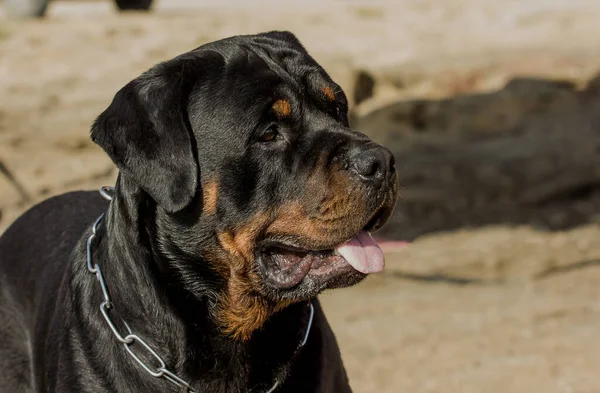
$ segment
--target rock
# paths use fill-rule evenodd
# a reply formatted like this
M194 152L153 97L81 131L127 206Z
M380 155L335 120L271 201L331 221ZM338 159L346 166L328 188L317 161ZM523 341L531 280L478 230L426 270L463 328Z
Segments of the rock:
M496 92L462 95L440 100L420 100L401 101L376 110L356 120L357 127L364 130L370 129L382 134L403 134L412 132L484 134L512 131L532 117L572 110L578 105L578 93L572 83L564 81L553 81L528 78L511 79L504 88Z
M600 96L591 97L589 89L581 93L572 82L527 78L512 79L500 91L466 95L440 100L426 100L400 101L353 120L360 129L390 148L395 153L401 184L399 204L389 226L383 229L381 237L412 239L429 232L500 223L507 224L530 224L547 229L562 229L593 221L593 215L600 207Z
M491 284L520 280L534 280L581 267L588 261L595 261L600 253L600 246L596 240L600 229L599 224L590 224L567 231L556 233L540 232L529 226L491 226L484 229L472 230L466 229L447 233L424 236L407 247L386 250L387 258L392 261L386 265L386 274L398 274L402 277L423 280L434 278L446 278L446 281L458 283ZM442 254L439 249L446 250Z

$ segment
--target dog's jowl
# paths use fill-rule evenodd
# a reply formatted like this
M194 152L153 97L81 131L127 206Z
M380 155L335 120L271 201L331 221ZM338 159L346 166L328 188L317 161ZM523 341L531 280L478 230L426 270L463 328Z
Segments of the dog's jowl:
M290 33L273 32L249 36L238 36L208 44L156 66L122 88L92 126L91 138L109 155L120 171L110 202L96 192L74 192L48 199L22 215L0 239L0 393L201 392L205 393L266 392L351 392L335 339L316 297L322 290L350 286L383 269L383 254L369 233L381 227L391 215L396 199L398 183L392 153L348 126L346 96Z

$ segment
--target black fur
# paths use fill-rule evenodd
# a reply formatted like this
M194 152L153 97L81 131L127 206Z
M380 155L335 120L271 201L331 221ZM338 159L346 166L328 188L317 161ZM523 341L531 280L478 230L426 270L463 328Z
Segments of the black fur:
M106 212L93 245L93 260L101 266L115 310L134 332L148 341L164 359L168 368L193 386L198 393L266 392L276 380L283 383L276 392L351 392L336 341L316 297L324 289L350 285L365 277L355 271L328 277L308 276L292 289L269 287L268 270L261 262L260 241L277 241L317 250L328 248L353 236L360 228L377 229L387 220L395 202L397 182L390 152L348 128L344 94L290 33L274 32L251 36L241 36L211 43L157 66L125 86L92 126L92 137L113 160L120 170L114 201L106 203L97 192L73 192L43 201L20 217L0 239L0 393L42 392L47 393L178 392L174 385L146 374L129 356L112 335L100 313L102 294L97 281L86 269L86 242L95 218ZM361 204L322 237L309 239L300 227L293 233L257 233L252 246L256 257L243 278L252 289L243 293L270 311L268 319L247 339L239 340L226 333L218 316L225 298L231 295L232 266L217 235L236 230L259 212L275 213L272 206L283 206L302 193L317 169L347 179L349 195L361 195ZM218 196L214 212L206 213L205 184L218 180ZM306 346L296 352L308 320L307 300L315 306L315 319ZM276 118L270 106L281 96L290 104L291 113L283 119ZM275 123L280 136L273 142L263 143L260 136ZM323 99L318 86L333 86L336 100ZM301 203L316 209L322 201L305 197ZM276 305L292 300L292 304L275 311Z

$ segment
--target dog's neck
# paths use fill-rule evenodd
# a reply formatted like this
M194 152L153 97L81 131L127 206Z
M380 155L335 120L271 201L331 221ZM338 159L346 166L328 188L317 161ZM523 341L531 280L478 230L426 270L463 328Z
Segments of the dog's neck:
M235 341L223 333L211 312L215 299L209 283L197 282L196 287L207 284L205 297L193 296L185 291L185 286L160 256L153 238L153 219L155 208L141 191L129 185L115 194L100 230L93 254L95 262L100 264L108 287L114 308L135 334L146 340L165 360L169 359L168 368L195 386L212 386L230 381L245 381L246 386L227 386L227 391L246 391L253 386L260 386L264 392L277 380L284 380L296 355L298 345L307 327L308 314L306 304L292 305L272 316L261 330L256 332L249 341ZM88 280L93 281L90 293L81 299L85 308L97 309L101 298L93 276L88 276ZM120 346L114 337L105 335L109 341L97 344ZM122 358L114 361L134 362L123 353ZM236 378L225 374L235 372ZM101 323L100 329L110 329ZM148 374L141 377L152 379ZM246 374L246 378L239 377Z

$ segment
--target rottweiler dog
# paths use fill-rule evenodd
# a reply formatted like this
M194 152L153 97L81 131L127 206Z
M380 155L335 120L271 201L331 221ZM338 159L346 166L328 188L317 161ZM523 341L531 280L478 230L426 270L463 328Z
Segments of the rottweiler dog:
M388 220L396 203L398 182L392 153L349 127L346 96L290 32L270 32L256 35L237 36L210 43L155 66L123 87L91 127L91 137L115 162L119 173L110 203L92 191L70 192L41 202L19 218L0 239L0 393L201 392L205 393L268 392L351 392L336 340L316 297L323 290L350 286L383 269L383 253L370 235Z

